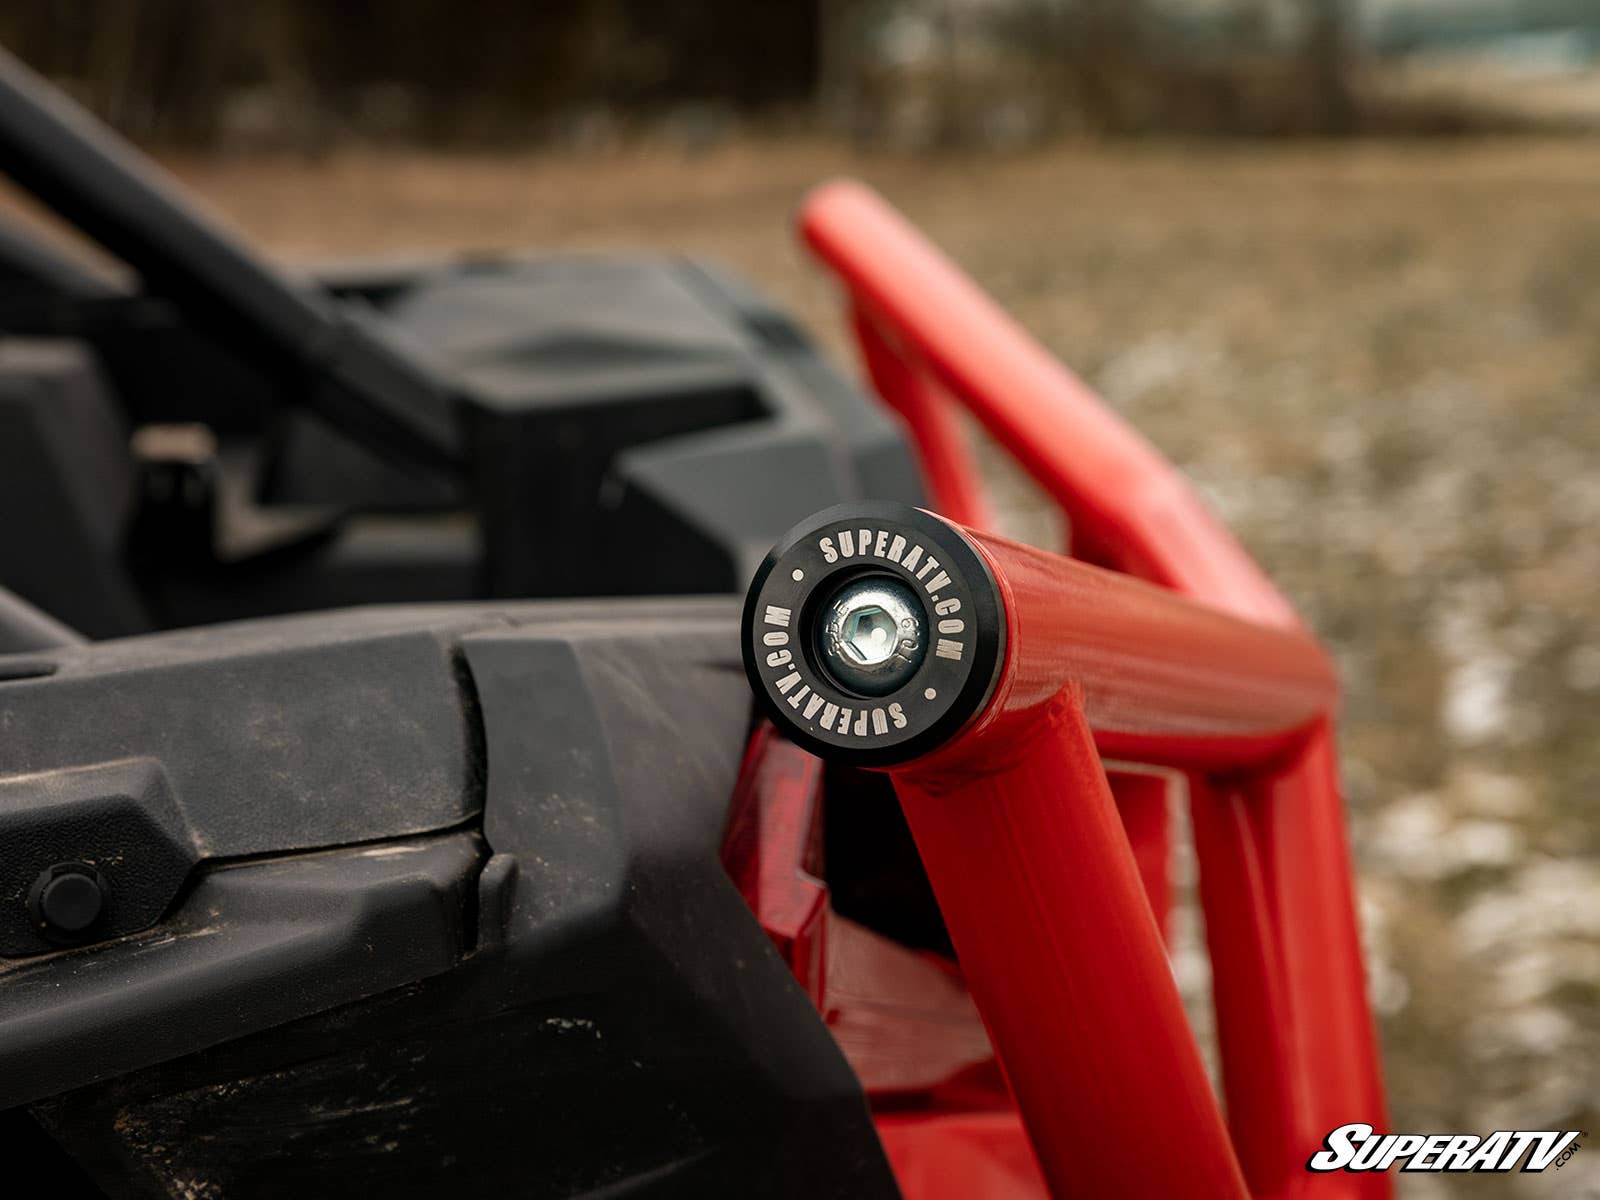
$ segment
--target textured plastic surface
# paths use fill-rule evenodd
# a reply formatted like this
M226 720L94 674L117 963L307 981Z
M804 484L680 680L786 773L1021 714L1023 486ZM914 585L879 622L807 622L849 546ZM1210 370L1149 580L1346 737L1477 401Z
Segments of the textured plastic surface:
M449 970L466 950L464 914L476 882L480 846L470 834L218 869L204 877L158 938L113 943L101 949L71 951L34 969L0 974L0 1110L53 1095L64 1087L112 1077Z
M100 940L134 932L152 925L172 902L200 857L159 763L155 759L121 758L93 767L25 774L22 778L0 779L0 885L0 958L43 953L56 949L62 941ZM26 903L42 870L63 863L90 863L107 888L97 920L77 937L65 938L41 925L35 904Z
M49 820L66 796L87 797L95 782L84 773L130 759L146 760L163 782L150 796L169 794L194 857L228 857L311 848L438 830L466 821L482 807L470 728L461 711L461 682L449 643L413 610L380 611L317 617L286 625L267 621L67 647L51 652L49 675L0 682L8 729L0 753L0 784L7 788L7 829L20 836L21 822Z
M247 715L270 713L274 664L296 664L302 700L349 678L374 726L303 741L315 752L273 761L272 777L227 766L252 739L225 744L193 719L177 719L153 753L164 763L193 825L255 827L264 859L200 862L193 883L151 929L117 940L0 967L0 1109L21 1099L109 1196L165 1195L198 1178L217 1196L514 1194L892 1196L895 1188L856 1080L816 1011L723 871L719 855L750 708L733 649L737 614L731 602L652 600L357 611L89 646L125 670L80 673L59 748L93 744L87 731L107 720L92 699L142 663L167 662L211 708L216 728L244 729ZM474 805L432 836L403 835L436 816L425 780L463 770ZM437 706L453 737L420 736L417 722L392 722L409 747L384 742L382 714ZM262 678L242 693L237 676L208 676L232 644ZM319 818L269 819L295 794L323 797ZM351 769L352 754L387 747L394 775ZM329 843L307 853L297 840L316 828ZM26 789L0 746L0 773ZM2 687L50 687L49 678Z

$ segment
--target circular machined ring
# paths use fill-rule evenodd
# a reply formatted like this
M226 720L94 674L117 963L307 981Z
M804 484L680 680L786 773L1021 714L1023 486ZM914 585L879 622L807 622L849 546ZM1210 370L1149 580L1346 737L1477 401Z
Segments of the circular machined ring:
M939 747L983 709L1003 661L1005 620L997 586L982 556L958 529L925 511L890 502L855 502L825 510L789 532L758 569L747 597L742 628L743 655L752 686L780 729L795 742L830 760L865 766L892 766Z

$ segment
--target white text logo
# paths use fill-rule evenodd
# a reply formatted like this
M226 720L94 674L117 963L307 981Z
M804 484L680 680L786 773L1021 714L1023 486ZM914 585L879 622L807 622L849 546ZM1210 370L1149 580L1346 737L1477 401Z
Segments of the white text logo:
M1541 1172L1553 1166L1559 1170L1580 1147L1580 1131L1498 1131L1485 1136L1466 1134L1397 1134L1377 1135L1370 1124L1352 1123L1335 1128L1323 1141L1324 1149L1312 1155L1307 1164L1308 1171L1323 1173L1342 1170L1348 1172L1384 1171L1397 1166L1405 1172Z

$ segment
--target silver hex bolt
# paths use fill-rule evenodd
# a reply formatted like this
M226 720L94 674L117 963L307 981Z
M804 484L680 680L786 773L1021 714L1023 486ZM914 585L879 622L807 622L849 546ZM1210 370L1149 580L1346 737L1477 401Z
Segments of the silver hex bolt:
M840 687L863 696L885 696L907 683L921 665L926 654L926 635L923 611L913 591L900 580L886 576L867 576L845 584L821 611L817 637L822 666Z

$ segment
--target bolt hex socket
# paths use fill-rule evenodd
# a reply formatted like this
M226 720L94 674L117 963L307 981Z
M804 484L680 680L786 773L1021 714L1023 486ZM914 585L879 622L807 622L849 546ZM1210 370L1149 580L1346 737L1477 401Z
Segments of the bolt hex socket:
M923 609L909 584L893 577L874 573L848 579L821 609L814 623L817 627L819 664L826 675L846 690L865 696L884 696L902 687L922 664L927 650Z
M791 530L764 560L748 591L742 626L743 657L752 686L779 728L795 742L827 759L863 766L892 766L936 748L984 708L1002 664L1006 622L997 585L980 552L953 526L923 510L886 502L853 502L825 510Z

